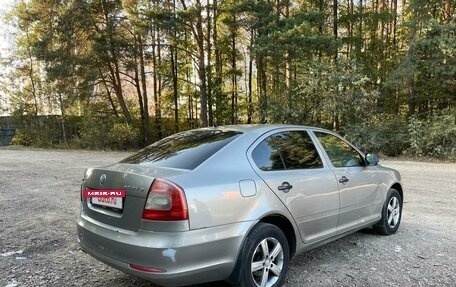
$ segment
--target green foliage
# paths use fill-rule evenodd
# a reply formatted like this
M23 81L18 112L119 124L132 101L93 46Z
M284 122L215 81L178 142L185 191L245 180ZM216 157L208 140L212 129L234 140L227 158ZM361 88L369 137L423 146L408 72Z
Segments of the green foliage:
M101 1L57 1L21 0L8 17L17 29L15 56L2 65L9 67L2 74L0 90L8 94L18 127L16 142L27 145L122 149L141 146L177 131L213 124L250 123L286 123L315 125L343 132L350 139L365 150L391 155L454 157L455 136L454 127L454 112L456 101L456 33L454 1L421 0L399 1L351 1L281 0L171 1L123 0Z
M348 60L341 60L336 64L326 61L315 59L297 67L299 73L292 91L291 95L282 94L278 97L272 98L269 113L270 122L279 123L331 125L331 119L326 115L331 115L332 112L336 111L345 125L363 122L375 108L375 101L377 97L377 92L369 89L370 79L365 75L361 66L354 61Z
M397 156L402 155L416 157L432 158L456 160L456 113L453 111L447 111L437 115L433 115L423 120L413 117L406 121L405 119L397 117L392 117L386 114L374 116L367 124L355 124L345 127L343 131L349 140L366 152L382 153L388 156Z
M119 117L102 113L103 107L97 105L93 105L84 116L51 116L35 116L29 113L27 114L25 109L15 111L13 116L14 124L16 128L16 134L13 140L14 144L47 148L51 147L62 148L66 148L71 147L76 148L125 150L134 148L138 148L139 133L139 129L130 127ZM66 141L64 141L63 131L65 130Z
M408 127L408 132L410 136L410 147L408 151L411 155L416 156L432 157L435 158L456 160L456 111L450 111L449 112L431 116L425 120L420 120L414 117L409 120Z
M389 156L398 156L404 153L409 148L409 132L407 128L407 122L402 118L385 114L371 115L365 123L353 123L344 127L343 132L346 138L358 147L364 152L379 153Z
M68 147L63 138L62 120L62 116L44 116L36 117L32 114L18 114L17 109L13 115L13 121L16 128L16 133L12 143L27 146L32 146L45 148L54 147ZM66 118L66 133L71 134L76 134L77 118Z
M73 145L83 148L96 149L104 149L106 148L116 150L120 149L124 150L138 147L138 143L140 136L139 128L129 126L124 120L124 119L106 111L106 107L99 104L93 104L87 108L85 114L79 118L78 129L78 133L72 138Z

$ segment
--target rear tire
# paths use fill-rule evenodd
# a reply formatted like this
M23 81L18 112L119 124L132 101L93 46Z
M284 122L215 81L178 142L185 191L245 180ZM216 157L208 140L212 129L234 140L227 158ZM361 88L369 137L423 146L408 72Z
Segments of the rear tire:
M239 286L244 287L278 287L282 285L285 280L290 258L288 241L281 229L274 225L266 223L260 222L253 228L247 237L243 247L240 259L237 266L237 271L240 275L240 279Z
M395 189L391 188L388 192L382 211L382 217L380 221L373 226L374 230L379 233L383 235L391 235L395 233L399 227L401 221L402 215L402 199L399 192Z

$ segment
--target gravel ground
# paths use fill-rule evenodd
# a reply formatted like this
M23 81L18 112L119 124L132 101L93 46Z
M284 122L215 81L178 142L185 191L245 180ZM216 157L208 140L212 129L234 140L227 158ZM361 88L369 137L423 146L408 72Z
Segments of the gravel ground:
M109 152L35 150L11 147L1 147L0 155L0 286L155 286L149 282L126 275L99 262L82 252L76 243L75 224L79 208L79 185L85 168L113 163L125 157L127 153ZM373 234L371 230L364 230L296 257L291 262L286 286L456 286L456 164L386 161L381 164L398 169L402 174L405 185L405 200L403 218L398 234L388 237ZM220 282L201 285L206 287L227 286Z

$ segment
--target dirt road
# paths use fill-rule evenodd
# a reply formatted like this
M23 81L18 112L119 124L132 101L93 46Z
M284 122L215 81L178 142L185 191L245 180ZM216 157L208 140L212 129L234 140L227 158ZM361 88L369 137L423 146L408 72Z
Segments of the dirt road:
M113 152L58 151L18 149L7 147L0 150L0 286L155 286L150 283L124 274L106 266L80 251L76 240L75 225L80 203L79 185L85 168L113 163L125 157L127 153ZM402 224L397 234L389 237L374 235L370 230L365 230L295 257L291 263L286 286L432 286L456 286L456 164L445 164L389 161L381 163L401 171L405 187L405 200ZM220 282L203 285L207 287L226 286Z

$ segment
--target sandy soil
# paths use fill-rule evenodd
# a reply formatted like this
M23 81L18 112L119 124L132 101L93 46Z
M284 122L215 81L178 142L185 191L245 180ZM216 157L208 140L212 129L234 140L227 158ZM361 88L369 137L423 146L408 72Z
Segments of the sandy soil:
M99 262L79 250L76 239L75 224L79 208L79 185L85 168L113 163L125 157L127 153L115 152L60 151L2 147L0 151L0 255L0 286L156 286L148 282L126 275ZM397 234L387 237L374 234L369 230L364 230L316 249L295 257L290 265L286 286L456 286L456 164L386 161L381 164L398 169L402 175L405 186L405 200L402 224ZM202 285L206 287L227 286L220 282Z

